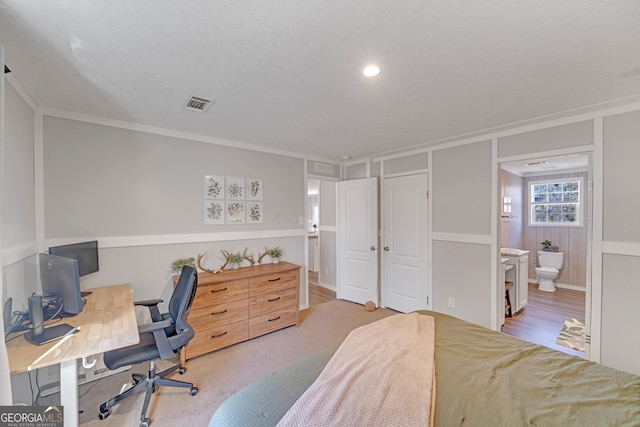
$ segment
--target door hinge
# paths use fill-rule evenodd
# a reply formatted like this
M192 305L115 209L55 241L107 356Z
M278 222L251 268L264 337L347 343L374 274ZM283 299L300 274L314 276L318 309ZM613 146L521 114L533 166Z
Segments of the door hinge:
M429 196L429 192L427 189L426 193L426 197L428 200Z

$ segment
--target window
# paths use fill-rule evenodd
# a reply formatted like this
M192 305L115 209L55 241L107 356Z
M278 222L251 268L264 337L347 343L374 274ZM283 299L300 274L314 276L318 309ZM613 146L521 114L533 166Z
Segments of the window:
M580 176L575 178L565 178L561 180L529 181L529 224L536 226L582 226L582 196L583 180Z

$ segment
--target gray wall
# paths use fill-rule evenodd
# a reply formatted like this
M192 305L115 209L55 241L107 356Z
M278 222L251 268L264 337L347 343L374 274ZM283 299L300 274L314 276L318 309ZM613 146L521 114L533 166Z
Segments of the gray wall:
M636 333L638 305L640 298L640 225L640 202L638 186L640 179L640 170L637 165L640 154L640 111L606 117L604 121L604 133L603 152L604 164L603 239L606 253L603 258L602 313L602 331L601 360L604 364L635 373L640 375L640 334ZM615 248L621 245L625 247L630 246L633 250L621 251Z
M299 159L234 148L64 119L44 117L44 159L45 226L46 238L143 235L251 230L269 230L301 227L299 217L304 216L304 162ZM205 174L258 178L264 179L264 223L240 225L203 225L203 178Z
M491 140L478 143L458 146L434 151L432 165L432 228L434 241L432 245L432 306L435 311L444 312L487 327L491 327L491 297L492 293L491 280L491 223L495 220L491 217L492 189L492 149ZM468 235L476 235L487 244L467 243ZM456 308L448 308L448 297L455 298Z
M552 127L510 136L498 139L498 157L506 157L524 154L554 150L592 144L593 142L593 124L591 120L564 125Z
M14 310L26 310L28 296L37 290L35 253L37 249L36 238L35 209L34 129L34 112L11 84L5 84L5 114L4 118L5 128L4 134L3 179L2 229L1 234L3 291L5 299L12 296Z
M13 106L7 112L5 120L5 141L4 153L5 159L12 160L3 162L4 176L11 178L4 181L2 221L2 248L9 248L35 241L35 203L34 152L34 115L31 109L18 94L10 84L5 86L5 97L7 105Z
M206 251L205 267L216 270L223 262L221 251L242 252L245 248L256 257L265 247L282 246L285 260L305 267L304 248L305 227L299 220L305 216L304 163L302 159L235 148L53 117L44 117L44 207L46 244L61 239L97 238L99 242L115 238L128 238L127 243L118 248L108 244L100 249L101 271L82 280L82 287L89 288L117 283L131 283L136 299L143 299L170 295L171 285L168 268L172 260L183 257L194 257ZM258 178L264 179L264 224L204 225L203 183L205 174ZM171 243L171 235L194 236L183 243ZM279 237L278 230L299 230L299 236ZM168 238L168 244L149 244L143 240L145 236L161 240ZM306 301L305 286L301 281L301 301ZM202 242L199 235L212 236L211 242ZM214 238L219 233L224 233L225 239ZM242 235L257 236L246 239Z
M439 150L433 152L433 194L432 199L433 231L446 233L491 235L491 219L492 169L491 140L477 143L465 145Z
M336 258L337 249L336 244L337 239L335 228L337 224L337 183L332 181L320 181L320 252L319 283L330 288L335 289L337 281Z

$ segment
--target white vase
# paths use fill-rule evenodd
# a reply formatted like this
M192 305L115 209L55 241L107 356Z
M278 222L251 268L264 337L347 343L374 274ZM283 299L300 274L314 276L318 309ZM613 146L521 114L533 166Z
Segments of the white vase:
M273 264L277 264L279 262L279 258L273 258L272 261Z

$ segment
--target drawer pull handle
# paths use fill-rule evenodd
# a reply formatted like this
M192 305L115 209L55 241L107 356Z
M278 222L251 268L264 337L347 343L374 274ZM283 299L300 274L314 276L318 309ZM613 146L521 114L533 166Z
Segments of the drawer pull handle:
M225 310L217 312L212 312L211 315L217 315L226 313L228 311L226 308Z
M216 338L221 337L227 334L228 332L226 331L222 333L217 335L212 335L211 338Z
M280 316L277 317L272 319L268 319L269 322L275 321L280 319L282 317Z
M268 282L273 282L281 280L281 277L279 277L275 279L268 279Z
M276 297L278 298L268 299L268 302L271 302L279 300L281 297Z
M211 291L212 293L221 292L228 290L228 289L226 286L225 288L217 290L213 289Z

